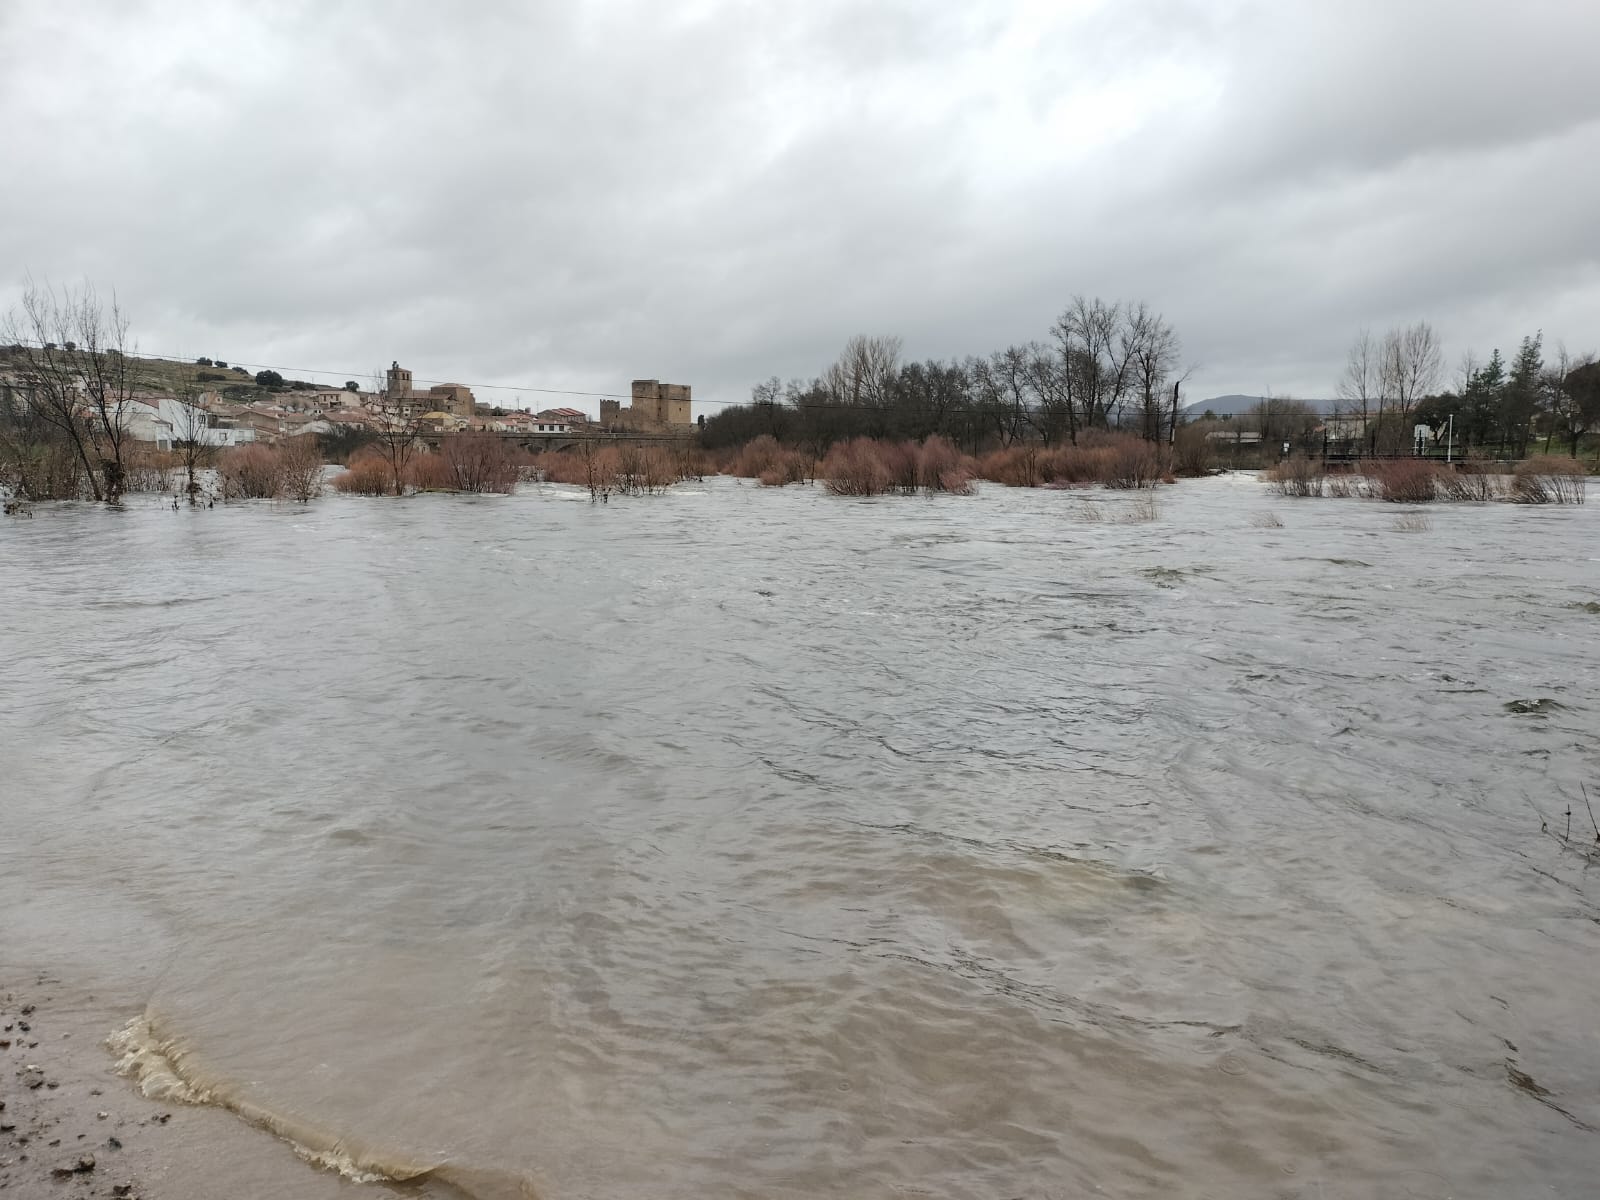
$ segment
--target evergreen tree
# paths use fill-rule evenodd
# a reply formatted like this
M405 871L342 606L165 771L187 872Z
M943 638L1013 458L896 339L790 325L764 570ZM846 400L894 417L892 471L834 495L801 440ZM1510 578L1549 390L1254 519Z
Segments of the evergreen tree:
M1524 457L1534 421L1539 411L1542 394L1541 376L1543 371L1541 331L1530 337L1523 338L1507 379L1502 407L1502 442L1513 448L1517 457Z
M1462 397L1463 409L1459 420L1465 445L1482 446L1494 440L1501 426L1501 413L1506 382L1504 363L1500 351L1496 348L1487 364L1473 372Z

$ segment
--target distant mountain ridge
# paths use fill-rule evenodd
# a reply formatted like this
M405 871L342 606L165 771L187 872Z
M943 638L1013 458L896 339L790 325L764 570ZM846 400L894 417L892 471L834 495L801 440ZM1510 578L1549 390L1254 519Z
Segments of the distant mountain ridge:
M1191 419L1199 417L1209 410L1218 417L1231 416L1243 416L1255 406L1269 399L1285 400L1290 399L1308 405L1320 414L1327 415L1333 413L1338 402L1332 399L1295 397L1268 397L1239 394L1228 394L1190 403L1183 408L1184 414Z

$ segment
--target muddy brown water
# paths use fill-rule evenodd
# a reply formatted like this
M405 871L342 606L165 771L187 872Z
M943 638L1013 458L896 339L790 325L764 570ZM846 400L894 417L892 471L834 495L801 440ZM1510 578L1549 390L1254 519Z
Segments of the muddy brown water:
M532 488L515 497L236 506L194 513L55 505L0 530L0 957L105 986L138 979L147 1080L240 1114L355 1174L417 1175L424 1190L489 1197L1574 1197L1594 1195L1600 1147L1600 872L1541 832L1600 773L1600 508L1434 507L1429 530L1400 531L1393 505L1277 498L1239 475L1167 488L1156 521L1121 523L1126 496L985 488L977 498L848 500L713 480L653 498L592 506L568 488Z

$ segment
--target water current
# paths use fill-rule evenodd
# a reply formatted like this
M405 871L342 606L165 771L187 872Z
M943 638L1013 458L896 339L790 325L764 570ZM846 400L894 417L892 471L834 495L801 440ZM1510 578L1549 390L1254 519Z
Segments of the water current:
M1426 529L1397 528L1395 505L1272 497L1249 475L1166 488L1152 522L1121 495L984 488L977 497L851 499L716 480L595 507L572 488L532 487L511 498L348 499L188 511L50 505L0 528L0 948L93 981L144 971L148 1005L121 1041L172 1094L223 1105L357 1175L417 1176L426 1194L617 1198L984 1197L1582 1197L1600 1186L1600 873L1539 827L1587 824L1578 784L1600 799L1600 508L1434 507Z

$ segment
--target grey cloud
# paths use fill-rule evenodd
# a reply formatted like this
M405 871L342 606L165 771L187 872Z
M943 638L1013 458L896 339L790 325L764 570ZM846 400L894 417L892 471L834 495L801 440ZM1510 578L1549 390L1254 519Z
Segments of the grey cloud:
M1600 184L1600 94L1588 86L1583 49L1600 41L1600 7L1533 0L1511 13L1491 0L1398 4L1156 0L1144 4L766 3L708 0L688 7L620 0L581 4L95 5L70 22L42 0L16 0L0 11L0 106L10 163L26 166L0 198L0 305L23 273L115 285L134 312L146 347L348 372L399 357L427 377L615 391L636 374L685 380L708 402L738 401L758 377L816 373L852 332L899 333L916 356L962 355L1042 336L1073 291L1148 298L1179 326L1201 391L1327 391L1355 328L1428 316L1456 349L1508 343L1537 325L1577 347L1600 342L1600 272L1587 209Z

